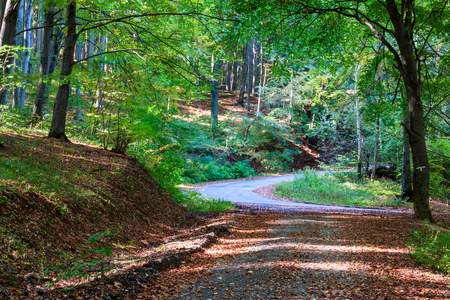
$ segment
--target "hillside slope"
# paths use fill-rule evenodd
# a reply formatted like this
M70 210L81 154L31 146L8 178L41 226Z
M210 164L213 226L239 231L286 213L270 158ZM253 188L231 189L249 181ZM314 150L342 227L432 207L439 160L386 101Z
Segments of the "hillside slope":
M73 143L69 144L46 138L5 133L0 133L0 140L4 146L0 149L0 270L0 299L9 290L23 287L27 283L26 275L53 277L71 273L79 275L84 271L75 268L82 262L92 262L94 258L103 258L100 248L118 255L122 252L138 251L142 248L161 243L165 237L199 222L199 218L185 211L164 191L158 185L135 159L129 156L116 154L100 148Z

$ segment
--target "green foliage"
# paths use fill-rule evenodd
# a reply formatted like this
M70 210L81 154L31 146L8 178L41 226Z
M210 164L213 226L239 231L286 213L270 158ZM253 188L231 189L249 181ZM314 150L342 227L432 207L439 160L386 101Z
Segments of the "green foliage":
M272 117L263 117L259 116L253 119L244 118L241 120L231 120L221 124L222 130L226 134L225 149L230 152L238 155L242 155L247 157L262 167L262 172L284 172L289 170L289 166L293 159L293 155L299 152L288 148L291 138L291 129L287 125Z
M431 171L430 178L430 188L432 196L436 199L448 204L450 201L450 159L436 153L446 154L450 153L450 141L445 139L439 138L432 138L429 142L429 148L436 152L429 152L430 167Z
M188 158L184 167L183 176L189 183L197 183L232 179L252 177L255 176L255 171L250 166L248 160L236 162L232 164L226 161L222 158L215 158L211 156L205 156L203 157L196 157Z
M197 213L212 212L219 212L223 211L237 209L231 202L221 199L212 199L214 198L207 199L203 198L198 192L185 192L182 197L179 197L177 201L181 204L180 205L186 208L186 210Z
M117 235L109 230L104 232L91 235L88 239L88 243L93 246L92 250L81 257L75 258L71 258L67 255L62 255L63 257L67 257L69 260L67 264L57 266L53 268L61 272L58 276L59 279L64 279L69 280L75 277L80 279L87 278L92 275L92 273L96 272L97 267L100 267L100 277L105 277L105 264L102 258L103 257L112 255L112 250L110 246L111 242ZM96 271L92 271L93 268ZM98 278L98 275L94 276Z
M411 255L418 260L423 263L429 264L444 274L450 275L450 228L441 227L425 224L421 230L412 230L412 236L413 240L409 245L413 252Z
M344 172L328 173L320 175L317 172L307 169L302 175L297 177L291 182L287 182L277 185L274 191L278 195L298 201L325 204L353 206L367 206L371 207L388 206L398 206L402 204L398 201L394 201L395 194L400 192L397 184L389 181L364 181L359 180L354 172Z

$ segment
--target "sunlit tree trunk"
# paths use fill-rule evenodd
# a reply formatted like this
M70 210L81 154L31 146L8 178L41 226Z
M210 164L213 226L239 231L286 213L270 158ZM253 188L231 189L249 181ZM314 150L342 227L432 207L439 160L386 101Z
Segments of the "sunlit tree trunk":
M24 108L25 100L26 85L28 77L29 71L30 53L32 33L31 31L27 31L23 34L25 35L24 42L24 48L23 56L22 71L24 78L19 94L19 106L22 110ZM24 29L30 29L31 25L33 10L32 1L28 1L27 5L25 9L24 24Z
M260 113L261 99L263 91L263 83L264 85L263 78L263 72L264 68L263 59L263 46L261 43L260 48L260 61L261 65L260 72L260 79L258 91L258 96L257 113L257 117Z
M398 6L394 0L386 0L386 4L395 32L395 38L397 42L401 58L399 68L401 67L401 73L406 91L408 102L410 126L407 130L409 137L414 168L413 179L413 199L415 216L420 219L433 221L429 204L429 193L430 173L429 162L425 137L424 110L423 104L420 95L420 84L418 73L418 65L420 62L416 56L414 50L414 42L412 30L414 25L413 21L414 5L414 0L405 0L403 10L406 12L404 18L398 10Z
M77 83L76 88L76 94L77 112L75 118L76 120L81 121L83 120L82 115L82 105L81 90L80 85L81 84ZM76 60L79 61L82 59L82 43L83 42L79 41L76 48Z
M378 159L379 141L380 122L380 118L377 114L376 121L375 138L374 153L373 162L373 166L371 174L371 179L372 181L375 180L376 176L376 172ZM377 103L379 103L379 97L377 100Z
M356 118L357 140L358 147L357 162L357 166L358 178L362 179L362 140L360 122L361 124L360 115L360 107L358 91L358 81L359 69L359 65L358 65L355 72L355 96L356 100L355 106Z
M74 53L77 40L76 27L76 2L74 1L66 6L66 26L67 30L65 39L61 75L60 74L61 83L59 87L55 102L51 126L50 128L49 137L60 139L64 141L69 141L65 133L67 109L68 105L70 90L70 81L66 78L72 74L74 63Z
M24 19L25 1L21 1L19 9L18 14L16 25L16 32L21 32L24 28ZM17 52L14 60L15 68L16 72L18 73L22 71L23 48ZM13 107L18 108L24 108L20 106L20 87L16 86L13 90ZM24 32L15 36L15 46L24 47Z
M247 74L248 78L247 87L247 117L250 117L251 103L251 93L252 89L253 73L253 51L255 40L252 38L249 45L247 54L248 66Z
M214 61L214 56L212 56L211 59L211 70L213 74L214 78L212 81L211 100L211 113L212 127L214 131L217 128L218 124L218 99L219 87L219 83L217 79L217 73L219 68L218 64Z

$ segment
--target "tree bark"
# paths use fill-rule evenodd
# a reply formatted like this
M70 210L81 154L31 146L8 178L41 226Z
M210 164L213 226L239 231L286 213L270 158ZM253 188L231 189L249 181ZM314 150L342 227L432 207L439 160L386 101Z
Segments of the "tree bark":
M253 57L254 39L252 38L249 45L247 54L248 68L248 72L247 77L248 75L247 92L247 117L250 117L251 101L251 97L253 77Z
M212 68L214 78L212 82L211 99L211 113L212 127L214 132L218 125L218 99L219 87L219 83L217 79L217 72L219 71L219 67L217 63L214 60L214 56L212 56L211 61L211 70Z
M244 63L242 68L242 72L241 81L239 88L239 94L237 104L241 106L244 106L244 95L246 91L247 82L248 68L249 61L248 60L248 51L249 45L246 45L243 50Z
M54 109L50 131L48 137L61 139L62 141L69 142L65 132L67 111L70 91L70 82L67 78L72 72L74 64L74 53L77 40L76 27L76 2L74 1L66 6L66 24L67 32L65 37L62 67L60 78L62 83L60 84L55 101Z
M355 81L355 94L356 100L355 106L356 118L357 140L358 149L357 166L358 178L361 179L362 177L362 141L360 123L360 112L358 94L358 82L359 68L359 64L356 68L354 79Z
M408 135L407 130L409 130L409 110L405 105L404 109L404 113L403 126L404 124L403 133L403 148L402 171L402 191L401 198L412 197L411 169L410 162L410 149Z
M371 179L372 181L375 180L376 176L377 163L378 159L379 138L380 124L380 119L378 115L376 118L376 125L375 144L374 149L373 166L371 174ZM379 98L377 102L378 104L379 102Z
M14 63L15 61L15 69L17 73L22 71L23 52L24 40L24 32L15 36L15 40L14 45L22 48L16 53ZM25 1L26 0L22 0L19 8L18 15L16 23L16 32L20 32L24 29ZM21 108L20 105L20 87L16 86L13 91L13 107L17 108Z
M53 28L52 24L54 24L54 20L55 12L53 11L54 7L53 5L49 5L45 12L44 19L44 26L41 44L42 46L41 50L40 63L40 75L37 93L34 103L33 112L32 123L43 118L44 107L46 103L47 99L47 89L48 85L47 82L50 69L51 51Z
M415 215L418 219L433 221L429 204L429 191L430 173L428 156L425 138L424 115L424 110L420 95L420 84L418 74L418 61L414 52L413 25L413 20L414 0L410 0L404 1L404 17L399 12L395 0L386 0L386 4L395 32L394 36L397 42L401 58L401 64L397 67L400 69L407 95L409 112L410 126L408 132L411 149L414 170L413 177L413 198Z
M1 30L2 24L7 2L7 0L0 0L0 32Z
M19 99L18 104L20 109L23 109L25 105L25 98L26 84L28 80L29 69L30 53L29 49L32 45L31 40L32 31L27 31L23 34L25 35L24 42L24 47L22 67L22 72L24 76L24 80L21 89L20 87ZM31 23L32 21L33 7L31 1L28 1L27 5L23 7L25 12L24 17L24 29L30 29L32 25Z
M5 9L4 8L2 23L0 31L0 48L4 47L2 46L12 45L14 41L15 29L19 10L20 6L20 0L15 1L13 0L2 0L6 1L4 5ZM3 74L7 74L9 72L7 67L10 63L7 53L2 53L0 56L0 65ZM6 85L0 86L0 103L6 105L6 98L7 92Z

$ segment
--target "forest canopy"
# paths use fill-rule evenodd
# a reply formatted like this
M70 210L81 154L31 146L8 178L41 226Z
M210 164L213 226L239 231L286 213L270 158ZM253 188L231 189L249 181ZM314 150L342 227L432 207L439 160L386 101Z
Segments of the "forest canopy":
M432 220L429 204L430 195L448 203L450 195L450 128L449 53L450 5L448 1L379 0L357 1L109 1L62 1L0 0L0 126L13 130L31 126L47 136L65 141L79 139L96 143L120 153L128 152L148 163L158 181L174 184L185 178L195 181L223 178L218 174L227 173L227 177L244 176L260 172L288 172L308 146L320 149L323 163L345 162L356 167L359 176L375 177L378 164L396 169L390 176L402 184L402 196L412 196L416 217ZM210 115L203 119L182 115L180 105L209 104ZM235 106L246 108L246 115L235 115L232 108L220 109L225 94L230 95ZM216 165L204 157L213 157L211 153L221 153L223 161ZM199 175L199 164L209 166ZM230 163L224 170L218 167L226 162Z

